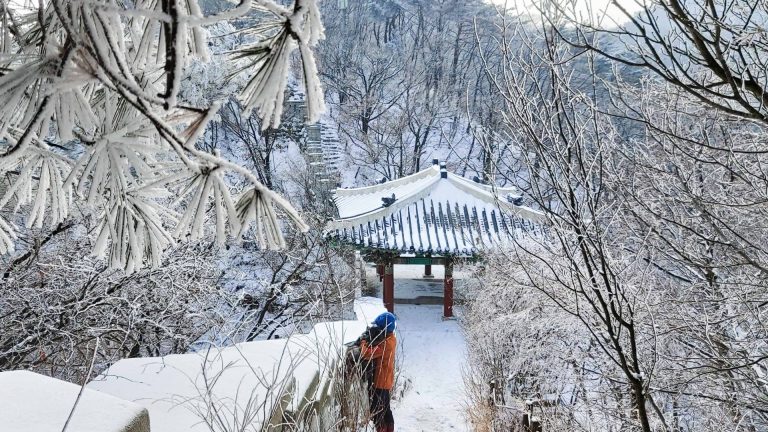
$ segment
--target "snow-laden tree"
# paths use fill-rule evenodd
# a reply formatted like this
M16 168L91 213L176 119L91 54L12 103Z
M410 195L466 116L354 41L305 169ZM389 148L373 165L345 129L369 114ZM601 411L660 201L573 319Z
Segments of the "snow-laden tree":
M89 225L73 218L42 237L35 238L34 246L17 255L2 271L3 296L0 300L0 325L4 330L0 336L0 370L28 369L76 382L88 380L89 365L94 361L93 372L98 373L113 362L126 357L156 356L187 351L192 344L213 329L220 328L231 318L223 307L228 301L229 294L218 287L220 272L216 267L216 251L201 245L183 244L172 248L165 253L161 265L157 269L143 268L129 275L118 269L112 270L102 261L88 256L88 248L93 246L95 235L89 235Z
M602 383L621 382L621 390L617 397L603 398L594 394L608 394L607 387L593 388L580 399L582 403L599 404L603 420L610 411L623 420L614 425L601 421L586 423L603 430L641 430L650 432L658 420L654 418L655 395L648 390L652 367L646 354L651 343L641 331L647 323L645 309L635 300L648 295L648 287L635 278L642 272L642 263L634 262L625 254L620 253L623 240L612 221L616 197L609 192L603 174L616 134L608 119L597 115L588 108L595 101L571 87L569 69L563 62L570 54L564 46L553 43L546 32L535 32L523 25L512 25L510 33L517 31L522 46L504 45L508 67L504 75L498 77L500 89L506 99L505 115L511 131L526 151L531 199L546 215L550 226L550 237L531 243L519 242L507 258L526 270L515 275L514 283L539 291L555 305L581 323L588 332L589 341L600 353L599 368L595 372ZM590 367L580 356L576 356L579 373Z
M764 430L768 424L765 381L767 374L765 260L768 243L761 225L766 213L764 142L768 133L762 123L725 110L714 110L680 85L666 83L651 75L639 77L618 66L607 78L595 53L578 51L559 37L574 29L552 27L559 9L554 6L548 20L536 27L516 19L501 20L508 37L499 46L507 65L503 74L492 75L506 101L503 111L507 130L522 149L530 203L546 213L550 235L540 239L522 239L490 261L483 298L498 298L502 304L485 320L477 313L475 319L493 328L491 321L512 318L530 299L568 315L579 343L542 338L548 348L561 352L566 346L590 348L566 350L561 358L548 357L548 369L523 389L508 380L506 391L520 398L557 388L557 382L571 382L554 393L561 407L551 410L544 421L559 430L673 431ZM525 356L534 364L540 360L537 349L516 352L523 357L505 361L516 371L525 371ZM529 313L532 328L547 328L548 317ZM492 297L506 286L529 299ZM470 328L482 329L482 323L469 323ZM606 44L610 38L591 42Z
M575 316L549 299L551 294L566 297L570 294L554 284L549 292L532 288L526 281L529 268L519 265L519 261L509 259L516 255L513 249L506 249L501 253L487 254L482 265L471 278L459 281L468 299L462 318L463 326L471 343L468 347L469 366L465 381L477 430L520 430L522 413L526 411L525 400L542 400L553 403L555 407L543 407L544 414L537 408L534 413L543 420L543 426L548 430L586 431L591 430L632 430L632 419L625 414L622 405L627 402L626 386L616 379L599 346ZM539 249L533 241L527 246Z
M236 19L243 43L232 51L227 61L246 81L237 95L245 112L255 111L262 120L262 128L279 126L291 53L299 51L300 73L307 91L308 121L316 121L324 106L312 49L324 35L314 0L296 0L289 8L269 0L243 1L213 15L204 15L196 0L125 3L55 0L27 7L3 0L0 87L0 170L3 180L0 207L19 216L0 216L0 253L13 251L19 222L30 228L55 227L67 219L74 206L85 205L101 223L93 252L113 266L132 272L145 265L160 266L163 251L178 241L202 239L206 232L206 218L212 214L215 236L219 244L251 229L262 247L280 247L285 244L276 212L283 212L301 231L307 228L289 202L268 189L253 172L215 152L194 145L222 104L216 101L202 106L186 102L180 92L185 71L193 59L209 61L207 27ZM237 197L231 188L229 177L247 185Z
M758 430L765 427L768 418L765 404L768 349L767 303L765 270L768 239L759 224L766 218L766 159L760 147L768 135L768 130L758 122L740 120L705 106L679 88L651 80L639 88L625 90L624 96L641 102L631 112L640 113L639 122L647 125L647 140L631 140L632 148L622 151L614 176L624 180L616 183L627 202L622 220L627 228L628 248L654 267L655 283L665 294L664 308L657 307L657 331L666 336L659 358L656 372L686 383L678 392L687 394L676 401L681 410L694 408L696 397L726 409L727 416L740 419L745 430ZM663 391L670 392L670 387L660 386Z
M339 136L345 145L348 163L356 168L359 180L401 177L419 170L434 157L447 161L460 172L481 174L483 165L474 159L487 147L472 132L499 127L501 121L491 108L499 107L500 99L493 94L480 57L480 46L485 44L490 48L501 33L489 20L497 13L493 6L484 1L426 0L380 1L351 2L342 9L334 1L321 4L329 35L318 51L319 61L322 65L322 79L328 91L329 117L339 124ZM499 66L497 55L490 63ZM480 21L476 31L474 20Z
M568 23L567 31L558 32L565 41L575 47L595 52L622 65L646 72L681 89L708 107L735 116L768 123L768 46L765 35L768 28L768 3L758 0L654 0L630 4L620 1L612 0L604 6L615 18L611 19L595 11L602 20L581 12L575 2L559 1L549 2L551 10L556 8L558 18Z
M515 259L529 268L525 281L582 321L603 360L598 376L635 391L629 401L637 407L622 418L638 420L634 427L644 430L720 430L725 426L738 430L762 430L766 423L765 388L765 293L763 271L766 244L762 230L755 228L765 213L764 162L758 143L767 135L761 124L709 108L684 90L649 77L641 79L619 67L612 83L600 79L595 56L571 57L576 51L561 45L553 29L534 38L551 54L534 56L538 68L523 60L523 70L505 75L510 122L522 128L517 137L530 148L530 175L534 201L551 216L556 235L544 250L522 248ZM590 63L593 74L589 86L573 80L578 76L576 62ZM591 403L591 411L609 412L617 408L598 398ZM618 364L621 374L610 372Z

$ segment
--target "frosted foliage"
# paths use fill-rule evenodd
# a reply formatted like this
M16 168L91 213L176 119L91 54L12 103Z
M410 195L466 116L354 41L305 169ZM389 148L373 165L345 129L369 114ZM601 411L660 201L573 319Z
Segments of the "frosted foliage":
M257 7L275 16L279 24L279 30L266 39L260 40L239 50L239 55L249 61L250 67L255 73L246 86L240 98L247 110L256 109L259 115L265 119L262 128L279 126L282 111L284 90L287 84L288 64L291 54L298 46L302 63L304 84L307 91L307 114L308 122L316 122L324 110L321 86L318 76L314 56L311 49L323 38L323 30L319 18L319 12L314 0L297 0L293 12L263 0L256 0Z
M16 235L14 231L12 226L6 221L0 218L0 253L4 254L12 252L15 250L14 241L16 239Z
M68 218L73 206L88 209L100 224L94 253L129 273L147 265L158 266L165 249L178 241L206 239L210 226L218 243L254 232L263 247L276 248L285 244L277 215L284 215L301 231L308 229L292 205L267 188L250 170L196 144L223 103L233 92L242 100L244 112L256 110L265 128L279 125L292 52L298 47L300 73L307 88L309 121L317 120L325 107L313 51L324 32L315 0L298 0L289 8L269 0L245 1L213 15L205 16L197 0L162 1L142 0L131 5L95 0L78 1L58 0L3 10L0 33L0 68L0 212L0 253L13 252L19 226L34 229L58 226ZM237 30L228 22L236 18L249 24ZM226 54L211 55L209 46Z
M217 171L204 174L199 174L189 183L182 196L189 195L191 198L177 228L176 237L188 231L192 240L200 240L204 236L203 227L210 199L215 212L216 228L216 240L221 244L226 241L226 223L231 227L230 231L239 232L240 228L240 223L235 211L235 207L226 184Z
M8 158L2 162L7 162L6 168L19 168L17 179L7 190L0 200L0 207L5 206L15 198L15 208L29 204L30 208L27 219L27 227L42 228L45 217L45 210L48 209L48 218L52 226L59 224L68 216L68 211L71 200L71 188L64 181L64 175L70 168L70 162L42 148L36 147L31 149L21 158ZM32 186L36 182L36 187Z
M539 398L557 403L541 410L542 430L673 431L768 431L766 387L766 247L768 240L761 224L766 218L766 122L752 112L746 118L722 105L735 99L706 84L681 84L696 69L687 67L678 81L645 76L633 66L623 68L589 52L577 61L572 45L520 23L513 36L497 45L505 66L496 87L504 95L507 131L521 146L530 199L549 221L547 241L517 238L514 247L486 260L486 282L477 296L488 300L475 305L473 333L480 334L499 315L515 316L533 305L525 323L511 321L502 330L511 348L494 350L493 341L484 343L491 355L476 351L480 371L501 379L496 363L523 377L504 381L503 398ZM696 15L696 25L678 11L673 14L680 35L688 35L703 52L713 39L692 34L697 25L713 21ZM710 65L694 51L669 46L668 52L717 71L723 64ZM643 43L652 46L658 38L659 26L649 26ZM690 7L697 2L672 0L658 3ZM564 337L551 337L561 323L568 326ZM744 109L765 109L763 104L751 106L742 99ZM529 333L538 326L547 332L541 336ZM707 8L716 11L718 2L706 2ZM723 28L713 28L712 35L726 34ZM613 29L602 36L617 40ZM730 11L716 21L729 22ZM704 103L698 91L711 95ZM734 90L735 80L722 86Z

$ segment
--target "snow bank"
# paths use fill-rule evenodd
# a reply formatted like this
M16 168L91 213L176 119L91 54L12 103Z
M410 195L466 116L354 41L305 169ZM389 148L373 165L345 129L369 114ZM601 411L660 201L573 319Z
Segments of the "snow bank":
M355 340L374 317L385 310L381 299L362 298L355 301L356 320L328 322L315 325L309 333L296 335L286 339L251 342L194 353L152 358L125 359L116 363L87 386L134 402L148 409L154 431L171 432L207 432L211 430L238 430L244 425L249 425L248 430L256 430L267 421L279 422L286 413L298 413L307 401L323 399L327 396L339 364L344 357L345 349L344 344Z
M81 387L74 384L27 371L19 371L0 372L0 430L18 432L40 432L61 431L74 405ZM79 432L149 432L150 428L147 410L141 406L91 389L85 389L77 405L67 430Z

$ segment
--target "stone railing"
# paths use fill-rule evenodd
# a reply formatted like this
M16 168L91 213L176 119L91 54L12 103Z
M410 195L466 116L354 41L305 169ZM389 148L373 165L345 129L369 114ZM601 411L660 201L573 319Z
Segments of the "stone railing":
M331 430L356 432L357 426L367 421L367 392L360 379L357 363L349 360L350 344L363 332L370 321L385 309L380 299L360 298L354 303L357 320L317 323L310 332L283 339L250 342L208 351L155 358L124 359L116 363L88 385L89 389L96 390L133 402L148 411L153 430L165 432L198 432L241 430L326 432Z

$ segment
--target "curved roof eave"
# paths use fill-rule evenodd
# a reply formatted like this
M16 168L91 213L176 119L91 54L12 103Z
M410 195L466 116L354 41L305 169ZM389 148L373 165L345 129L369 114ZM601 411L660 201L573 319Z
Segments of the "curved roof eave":
M420 199L429 195L432 190L437 184L440 179L439 176L423 188L415 192L403 197L397 197L394 203L388 206L381 206L373 210L353 216L332 221L328 224L326 229L339 229L348 228L361 223L366 223L369 221L373 221L394 212L407 207Z

